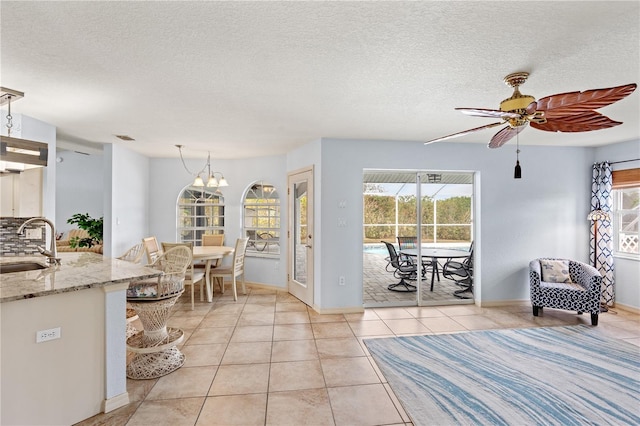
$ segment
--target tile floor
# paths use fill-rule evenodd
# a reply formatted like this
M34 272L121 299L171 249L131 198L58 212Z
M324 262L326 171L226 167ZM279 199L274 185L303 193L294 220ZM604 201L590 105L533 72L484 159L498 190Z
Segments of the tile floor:
M187 356L185 366L159 379L126 381L131 403L108 414L101 414L84 421L78 425L155 425L411 425L410 420L365 348L362 338L415 334L447 333L483 329L589 324L589 316L545 308L544 316L535 318L527 304L497 308L481 308L471 305L366 309L362 314L319 315L287 293L254 288L234 302L228 291L222 297L217 293L212 304L200 301L192 312L188 297L183 296L176 306L168 325L182 328L186 334L180 350ZM600 315L599 330L607 335L626 340L640 347L640 315L618 310Z

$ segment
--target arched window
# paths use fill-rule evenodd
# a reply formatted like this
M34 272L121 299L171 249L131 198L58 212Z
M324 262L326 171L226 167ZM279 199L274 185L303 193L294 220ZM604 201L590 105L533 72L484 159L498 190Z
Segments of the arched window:
M201 244L202 235L224 233L224 198L221 192L218 188L213 188L188 186L183 189L178 198L177 205L177 241L182 242L193 242L195 246Z
M274 186L268 183L260 181L253 184L247 189L243 199L243 213L244 235L249 238L248 246L246 251L247 255L261 256L276 255L280 253L280 198L278 193Z

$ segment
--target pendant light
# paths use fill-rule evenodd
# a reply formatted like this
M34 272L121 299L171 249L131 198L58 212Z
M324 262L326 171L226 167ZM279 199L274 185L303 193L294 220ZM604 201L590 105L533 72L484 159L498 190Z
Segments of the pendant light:
M217 171L211 172L210 156L210 152L208 152L207 162L203 168L199 172L195 173L191 172L187 167L184 160L181 149L182 149L183 145L175 145L179 150L180 156L183 166L188 173L195 176L192 186L197 187L205 187L212 188L225 187L229 185L222 173ZM207 173L207 180L206 185L202 176L205 172L206 169ZM219 174L219 178L215 177Z

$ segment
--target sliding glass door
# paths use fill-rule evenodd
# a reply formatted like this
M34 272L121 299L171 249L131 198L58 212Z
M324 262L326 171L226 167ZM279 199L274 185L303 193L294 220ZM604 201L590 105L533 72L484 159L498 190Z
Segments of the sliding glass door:
M472 241L473 229L473 172L413 170L364 170L363 177L363 296L365 307L390 306L441 305L473 302L472 290L460 298L460 284L442 275L442 269L449 258L440 256L466 256ZM399 261L395 263L393 249ZM393 245L392 250L386 243ZM410 272L415 267L415 274Z

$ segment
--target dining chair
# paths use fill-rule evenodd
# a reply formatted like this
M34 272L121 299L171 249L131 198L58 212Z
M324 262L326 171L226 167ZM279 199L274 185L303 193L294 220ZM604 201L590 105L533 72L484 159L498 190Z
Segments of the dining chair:
M417 236L397 236L399 251L401 252L406 249L417 249ZM422 263L421 261L422 268L421 272L423 277L425 277L427 273L431 268L435 268L434 271L436 273L438 281L440 281L439 264L438 266L437 260L433 260L422 258ZM413 263L416 261L410 256L404 255L400 252L400 259L409 263Z
M159 258L162 252L155 236L150 237L142 238L142 242L147 256L147 263L152 264Z
M228 267L220 267L210 270L210 278L220 278L222 281L222 293L224 293L224 277L231 277L234 296L234 301L237 301L237 289L236 287L237 277L241 277L242 288L243 294L246 294L244 268L245 254L249 238L238 238L235 245L235 249L232 264Z
M194 268L194 262L192 258L190 267L187 270L185 276L184 285L190 285L191 289L191 309L194 310L195 309L194 298L194 287L196 283L200 282L200 291L201 301L203 300L204 272L199 271ZM165 252L172 248L180 246L187 246L193 254L193 243L191 242L174 243L166 242L162 242L162 248Z
M203 234L201 240L203 246L224 246L224 234ZM210 269L212 269L220 266L221 259L217 259L211 262ZM223 280L216 278L222 293L224 291L223 284ZM195 264L199 268L206 268L206 262ZM201 288L201 298L203 297Z

